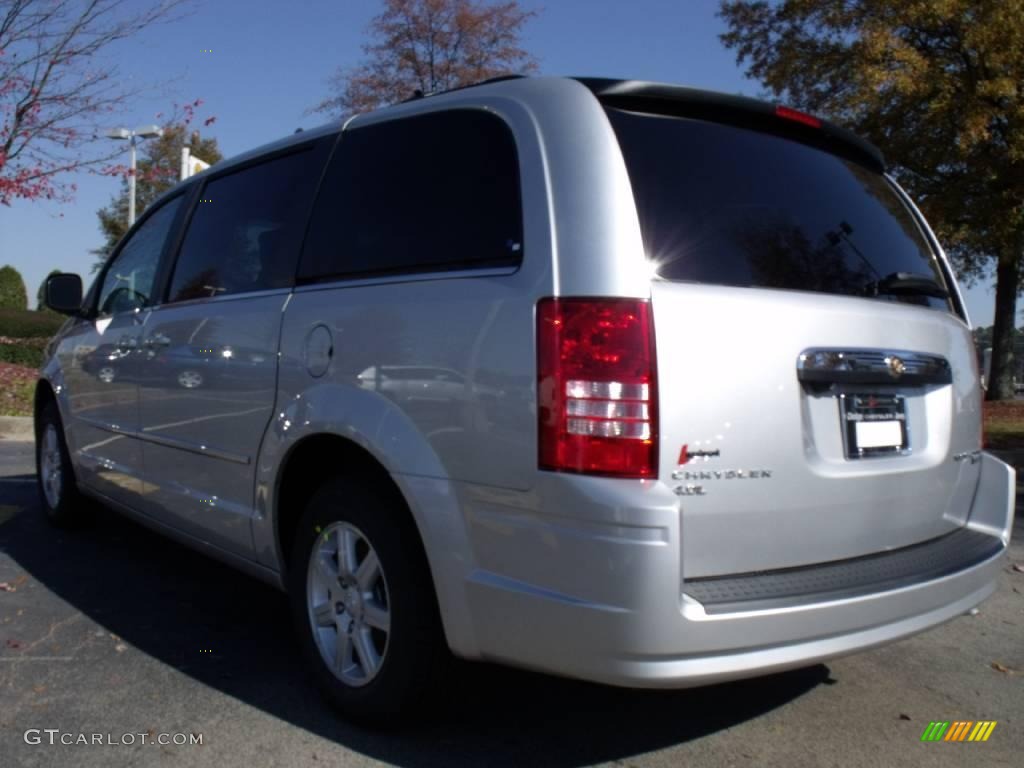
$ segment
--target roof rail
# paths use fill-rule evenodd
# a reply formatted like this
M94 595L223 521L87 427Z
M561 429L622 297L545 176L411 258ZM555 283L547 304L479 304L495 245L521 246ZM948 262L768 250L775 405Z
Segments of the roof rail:
M398 103L406 103L424 98L440 95L475 87L488 84L510 80L523 79L528 76L518 74L506 74L459 86L444 90L425 92L420 89L415 89L410 97Z

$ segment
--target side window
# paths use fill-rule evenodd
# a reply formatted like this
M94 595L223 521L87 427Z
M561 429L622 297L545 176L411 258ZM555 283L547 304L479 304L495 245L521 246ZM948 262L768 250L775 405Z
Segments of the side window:
M500 117L480 110L454 110L377 124L345 132L330 164L315 206L303 251L299 278L308 281L348 275L380 274L519 264L522 256L522 221L518 161L512 132Z
M206 184L188 227L171 280L169 301L178 301L291 286L304 226L331 139L325 139L305 149L215 178Z
M145 220L122 248L105 272L99 292L97 311L101 316L140 309L154 304L154 290L158 265L184 196L179 195L163 205Z

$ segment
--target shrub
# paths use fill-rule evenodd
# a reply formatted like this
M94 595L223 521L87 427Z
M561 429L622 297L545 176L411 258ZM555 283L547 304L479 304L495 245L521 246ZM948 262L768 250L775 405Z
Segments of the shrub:
M34 345L28 346L9 344L0 344L0 363L6 363L38 369L42 364L44 356L44 351L42 347Z
M65 317L51 312L38 312L0 308L0 336L22 338L49 338L53 336L65 321Z
M0 268L0 308L6 308L18 310L26 310L28 305L27 291L22 277L18 270L8 264Z

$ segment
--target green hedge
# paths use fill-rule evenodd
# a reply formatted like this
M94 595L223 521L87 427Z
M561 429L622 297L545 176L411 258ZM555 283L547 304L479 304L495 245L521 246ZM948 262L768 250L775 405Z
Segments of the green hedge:
M0 362L14 364L34 368L39 368L42 364L44 356L44 351L42 347L27 346L4 344L0 344Z
M25 310L7 309L0 308L0 336L23 338L48 338L53 336L65 321L65 317L56 313Z

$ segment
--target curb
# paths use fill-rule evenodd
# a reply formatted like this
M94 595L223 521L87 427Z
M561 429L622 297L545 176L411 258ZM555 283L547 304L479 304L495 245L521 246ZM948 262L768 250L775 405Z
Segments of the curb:
M34 430L32 417L7 416L0 416L0 440L19 441L34 441Z

